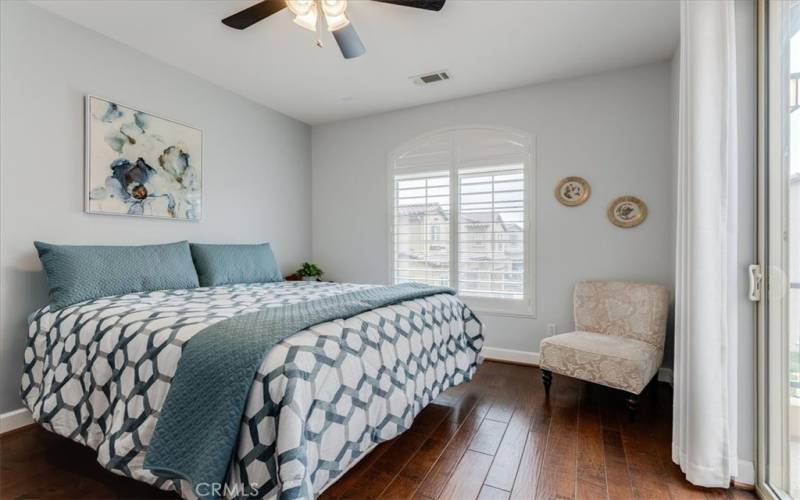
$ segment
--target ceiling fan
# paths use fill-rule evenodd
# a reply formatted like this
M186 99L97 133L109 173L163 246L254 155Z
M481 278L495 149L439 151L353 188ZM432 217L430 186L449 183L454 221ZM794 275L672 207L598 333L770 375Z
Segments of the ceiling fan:
M264 0L252 6L223 19L222 22L229 27L242 30L288 7L295 16L294 22L300 26L314 32L321 32L324 23L332 34L341 51L344 58L349 59L359 57L365 53L365 48L352 24L346 15L347 0ZM446 0L372 0L378 2L434 11L440 11ZM318 38L317 45L321 47L323 43Z

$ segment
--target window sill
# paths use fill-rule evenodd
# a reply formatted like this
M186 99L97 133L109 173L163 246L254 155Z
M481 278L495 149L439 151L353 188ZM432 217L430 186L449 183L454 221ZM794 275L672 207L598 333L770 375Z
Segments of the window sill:
M514 317L532 319L536 319L536 313L531 304L525 303L509 303L506 301L458 295L461 300L472 310L477 313L495 316Z
M535 312L520 312L499 310L487 308L479 307L469 307L473 312L493 316L511 317L529 319L536 319L536 315Z

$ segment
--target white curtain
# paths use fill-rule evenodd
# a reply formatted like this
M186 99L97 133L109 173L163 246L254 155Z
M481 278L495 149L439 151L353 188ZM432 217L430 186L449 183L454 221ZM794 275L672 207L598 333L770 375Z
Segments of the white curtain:
M682 0L681 5L681 32L678 129L678 172L674 392L672 458L681 468L690 482L706 487L728 487L737 470L736 358L737 354L737 253L737 147L736 62L734 5L733 0Z

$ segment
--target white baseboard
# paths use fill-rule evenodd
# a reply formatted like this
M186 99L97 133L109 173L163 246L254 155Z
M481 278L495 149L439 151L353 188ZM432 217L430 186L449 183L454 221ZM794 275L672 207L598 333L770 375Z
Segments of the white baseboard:
M755 469L754 462L740 459L738 461L738 473L734 480L734 484L738 487L753 487L755 484Z
M508 349L487 347L482 347L481 356L484 359L510 362L515 363L534 365L538 366L539 360L539 352L532 352Z
M0 434L1 434L29 425L34 423L32 416L28 410L24 408L19 409L9 412L0 414Z

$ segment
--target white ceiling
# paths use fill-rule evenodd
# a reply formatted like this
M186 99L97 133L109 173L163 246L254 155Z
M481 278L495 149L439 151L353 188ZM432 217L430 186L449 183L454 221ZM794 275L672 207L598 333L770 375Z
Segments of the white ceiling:
M37 5L255 101L312 125L321 123L535 83L668 59L677 47L679 35L679 8L677 0L448 0L440 13L362 0L350 0L347 12L367 48L366 56L344 61L330 33L323 34L324 49L316 48L314 34L295 25L287 9L241 32L224 26L219 20L257 2L253 0L177 0L163 1L118 0L38 0ZM414 86L407 77L436 70L450 70L453 80L426 86Z

